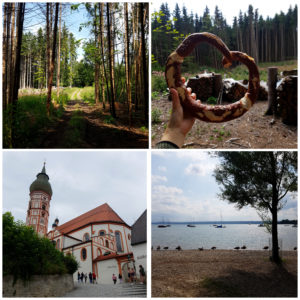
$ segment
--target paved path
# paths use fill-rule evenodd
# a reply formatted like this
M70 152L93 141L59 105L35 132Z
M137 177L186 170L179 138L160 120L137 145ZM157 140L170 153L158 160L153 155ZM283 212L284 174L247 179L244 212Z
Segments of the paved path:
M122 284L118 283L116 285L110 284L88 284L90 283L85 284L77 283L77 281L74 285L75 287L73 291L67 293L62 297L112 297L117 298L124 297L135 298L133 297L146 298L147 293L146 290L146 285L138 283L137 284L123 283Z

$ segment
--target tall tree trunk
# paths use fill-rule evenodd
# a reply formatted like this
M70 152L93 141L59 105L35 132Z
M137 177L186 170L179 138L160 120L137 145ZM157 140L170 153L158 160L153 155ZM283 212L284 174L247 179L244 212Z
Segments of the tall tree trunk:
M131 92L131 84L130 75L129 56L129 37L128 18L128 3L124 3L125 31L125 61L126 79L127 99L128 106L129 122L129 126L131 126L132 122L132 111Z
M49 79L48 85L47 102L47 111L48 115L50 115L50 111L51 95L53 79L54 69L55 59L56 49L56 45L57 27L58 19L59 3L56 3L55 15L54 28L53 32L52 51L52 57L50 66Z
M61 32L62 14L62 3L59 3L59 26L58 43L57 60L57 77L56 81L57 91L57 101L59 101L59 96L60 90L59 92L60 86L60 60L61 42Z
M100 29L101 48L102 65L103 73L103 75L105 78L107 93L108 101L109 99L110 110L111 112L111 101L109 89L109 85L107 75L105 63L104 56L104 37L103 39L104 33L104 24L103 19L104 7L104 3L100 3L99 11L100 17L100 25L99 23Z
M112 3L107 3L107 12L106 10L107 16L107 28L108 28L107 33L109 52L109 60L110 76L110 80L111 100L111 113L114 118L116 117L115 106L114 83L114 76L113 65L114 67L113 60L113 52L114 50L112 45L111 37L112 27L110 17L110 4Z
M11 22L8 19L8 15L9 5L8 3L4 3L3 30L3 35L2 54L2 84L3 82L2 90L3 110L4 111L6 110L7 106L7 96L6 92L7 88L7 70L8 50L8 40L7 27L8 21Z
M11 40L11 44L10 49L11 47L10 56L10 68L9 73L10 71L9 79L9 83L10 87L9 88L9 92L8 96L9 98L9 102L12 103L13 101L13 96L14 82L15 60L16 62L15 54L16 56L15 49L15 7L15 3L11 3L11 12L12 16L11 21L11 34L10 32Z
M17 21L16 24L16 39L15 56L14 81L13 93L12 102L13 107L12 112L12 146L14 146L14 139L15 135L14 130L16 128L15 119L16 108L18 99L18 93L20 81L20 76L21 54L22 39L23 31L24 16L25 10L25 3L18 3Z
M99 42L99 34L97 24L98 23L97 16L97 5L95 2L94 13L95 13L94 18L94 23L95 41L95 72L94 76L95 86L95 102L97 106L99 103L99 75L100 71L99 52L100 45ZM98 5L100 5L99 2Z
M104 60L103 41L103 7L104 9L103 3L99 3L98 7L99 13L99 27L98 31L99 31L98 35L99 53L99 63L100 65L101 81L102 99L103 109L105 109L105 88L104 81L106 81L107 87L107 92L108 90L108 82L106 77L106 73ZM101 55L102 57L102 65L101 62ZM108 96L109 98L109 94L108 92Z
M146 53L145 36L145 32L144 30L145 26L144 15L143 17L144 9L144 3L139 3L140 5L140 13L141 33L141 41L142 61L143 76L144 104L144 116L146 125L148 126L148 79L147 62ZM145 3L145 13L147 16L147 9L148 11L147 5L149 4Z
M47 56L47 60L46 77L47 77L46 84L48 88L49 86L49 78L50 62L51 58L50 57L51 49L50 51L51 46L50 41L50 3L47 3L46 6L46 41L47 47L46 45Z

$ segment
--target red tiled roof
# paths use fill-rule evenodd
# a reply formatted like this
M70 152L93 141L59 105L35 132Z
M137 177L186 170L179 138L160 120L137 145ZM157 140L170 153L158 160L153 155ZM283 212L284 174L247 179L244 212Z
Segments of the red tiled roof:
M65 223L61 225L56 228L61 233L65 234L72 231L82 227L91 223L97 223L101 222L101 223L105 222L120 223L125 225L129 227L117 214L107 203L104 204L99 206Z

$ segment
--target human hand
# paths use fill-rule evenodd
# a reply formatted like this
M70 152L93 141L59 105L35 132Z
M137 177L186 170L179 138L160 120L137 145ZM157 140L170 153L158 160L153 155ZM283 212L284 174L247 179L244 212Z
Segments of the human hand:
M172 111L170 119L167 127L164 134L163 133L162 141L167 141L171 142L175 144L179 147L182 147L186 135L191 129L195 121L195 118L185 111L180 102L177 90L172 88L171 87L170 92L172 96ZM193 92L191 95L191 88L186 88L191 97L195 100L196 96ZM182 80L185 81L184 77Z

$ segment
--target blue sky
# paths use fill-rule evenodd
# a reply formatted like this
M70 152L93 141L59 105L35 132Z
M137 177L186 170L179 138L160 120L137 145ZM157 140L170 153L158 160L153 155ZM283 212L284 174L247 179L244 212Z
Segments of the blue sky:
M29 186L36 179L36 175L42 170L44 160L46 159L46 171L50 178L53 194L50 204L49 228L57 216L61 224L106 202L112 207L127 224L132 225L147 207L147 178L146 174L147 160L147 153L142 151L21 151L3 151L3 212L11 211L16 220L25 221L29 198Z
M170 221L219 221L222 215L223 221L257 221L261 219L253 208L246 207L238 211L234 205L225 201L219 200L217 194L221 192L212 174L215 167L219 159L209 156L207 151L182 151L172 152L152 151L152 222ZM297 198L288 197L286 206L279 212L279 219L297 219Z
M70 3L64 3L62 15L62 24L65 23L70 33L71 31L77 40L82 39L82 43L92 37L90 33L90 27L81 26L81 24L88 22L89 18L86 10L83 4L80 5L77 10L72 11L70 7ZM45 16L43 12L45 5L44 1L43 3L26 3L26 9L24 21L24 27L25 31L30 31L36 33L41 26L44 30L45 24ZM77 51L78 56L77 60L83 59L83 50L80 46ZM79 31L80 26L83 28ZM40 5L40 7L37 6Z

